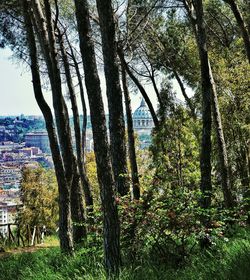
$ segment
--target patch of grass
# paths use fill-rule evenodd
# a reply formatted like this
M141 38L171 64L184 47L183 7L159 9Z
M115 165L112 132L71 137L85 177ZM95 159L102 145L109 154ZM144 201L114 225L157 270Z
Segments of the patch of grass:
M178 276L177 279L185 279L195 280L200 279L207 280L211 279L222 280L240 280L249 279L250 271L250 233L248 232L241 236L227 242L220 242L215 248L215 250L207 251L196 256L192 259L189 265L185 268L180 270L175 274Z
M129 264L121 269L119 280L158 280L156 279L181 280L240 280L249 279L250 271L250 233L247 233L227 242L221 242L215 246L212 250L204 252L192 257L185 266L174 269L162 263L157 265L155 261L146 259L142 257L140 261L133 264ZM68 257L61 254L59 248L50 248L31 253L16 254L0 260L0 280L81 280L99 280L106 279L105 271L102 262L103 257L102 252L94 248L84 248L79 250L74 257Z

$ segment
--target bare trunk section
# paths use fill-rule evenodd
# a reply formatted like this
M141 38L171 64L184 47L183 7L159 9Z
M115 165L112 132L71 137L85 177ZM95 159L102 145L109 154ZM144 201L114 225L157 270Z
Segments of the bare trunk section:
M245 23L243 19L243 17L236 2L233 0L223 0L228 4L229 4L232 11L239 27L241 31L242 36L244 43L247 56L249 62L250 64L250 39L249 32Z
M77 193L79 194L75 196L79 199L78 205L80 205L79 214L78 212L79 217L83 222L79 225L74 225L73 230L74 228L74 240L78 242L81 241L81 238L86 237L86 228L83 223L85 222L84 207L82 199L83 195L82 189L85 190L84 191L86 206L91 207L91 209L93 205L93 201L90 188L90 185L85 172L83 157L83 147L81 135L80 121L77 102L75 92L71 75L70 67L62 36L61 37L61 33L59 39L60 43L60 47L65 73L67 83L70 97L73 114L74 127L76 148L77 156L77 164L78 170L77 172L77 167L75 171L76 181L76 186L78 186ZM78 173L79 172L82 185L81 189L77 181ZM89 202L92 202L92 204L88 205ZM73 207L73 200L72 205Z
M82 137L83 153L83 160L84 160L86 144L86 138L87 120L87 111L85 99L84 95L84 91L83 86L82 79L79 67L72 47L68 41L69 45L71 54L72 60L73 58L74 65L76 72L79 85L81 101L83 113L82 133ZM91 205L91 199L90 197L88 204L86 202L86 205ZM92 206L93 204L93 197L92 199ZM84 163L84 167L85 169L85 165ZM92 194L91 195L92 197Z
M185 87L182 80L181 79L181 78L178 73L174 70L173 71L174 77L175 77L179 85L183 96L190 110L191 114L194 119L196 119L195 109L190 99L187 95Z
M82 56L85 75L85 82L89 101L93 133L94 143L94 149L96 157L98 179L100 187L100 192L103 211L104 227L104 242L105 264L107 271L113 273L118 273L121 261L120 248L120 228L117 208L114 195L114 188L115 184L113 179L110 155L105 118L105 114L102 99L99 76L98 75L93 41L92 38L92 32L90 24L88 2L85 0L75 0L75 7L80 44L80 48Z
M79 66L74 50L70 41L68 38L67 33L64 34L70 50L70 55L73 61L78 81L78 83L80 94L82 109L83 116L82 131L81 129L82 137L82 147L83 147L82 151L82 155L84 163L84 167L86 170L85 163L85 159L86 139L87 119L87 109L84 94L84 89L82 79L83 79L80 72ZM86 205L93 205L93 201L92 194L91 192L91 198L90 196L87 203L86 201Z
M224 196L225 204L227 208L233 207L234 203L234 200L231 191L229 168L228 162L226 145L224 137L223 129L222 124L218 100L216 86L213 77L213 75L209 61L208 60L209 67L209 71L211 87L212 99L212 106L215 126L217 138L218 147L218 151L220 163L221 183Z
M73 174L74 174L72 182L71 193L71 215L73 226L73 239L76 244L82 243L87 237L87 232L85 223L86 221L84 208L82 187L81 187L79 178L80 176L78 170L78 168L76 162L74 162L74 167Z
M83 112L82 134L82 150L81 155L82 153L83 169L83 174L80 173L82 179L86 186L84 190L85 196L85 201L87 208L88 213L92 212L93 210L93 199L91 186L87 177L85 162L84 158L85 152L84 150L86 146L86 138L87 118L87 110L84 95L83 85L82 83L80 71L76 60L73 54L73 59L78 79L79 86L80 90L80 94Z
M62 56L65 70L65 73L67 81L70 97L72 107L74 123L75 139L76 143L77 159L78 167L83 188L85 197L85 202L86 206L90 209L93 208L93 200L91 188L88 178L87 178L83 155L84 155L82 138L81 131L79 114L76 96L71 75L70 67L66 51L65 51L63 43L63 39L61 39L60 43ZM86 130L86 120L85 120L83 125ZM84 109L85 116L86 118L86 105ZM77 64L77 72L79 72L79 69ZM84 100L84 96L82 97L80 98Z
M219 107L216 88L210 64L207 50L206 39L206 33L203 15L203 8L201 0L196 0L197 25L197 42L199 46L200 52L201 68L203 68L202 72L204 76L207 80L207 90L210 92L211 106L212 104L215 125L216 135L217 135L218 151L220 162L220 168L222 187L226 207L232 207L234 203L230 187L229 172L229 168L228 164L227 153L224 137ZM204 48L203 55L201 55L202 48Z
M122 64L130 78L131 78L136 85L143 97L150 111L155 127L158 127L159 125L159 121L157 117L156 113L154 109L151 101L148 95L143 87L140 82L132 72L129 67L125 59L123 52L123 51L120 46L118 49L118 54Z
M125 126L123 110L122 93L120 85L118 61L117 56L117 45L115 37L115 25L112 5L110 0L96 0L99 17L102 41L102 50L104 61L104 68L106 83L106 92L108 101L109 115L109 127L111 150L112 164L117 191L121 195L126 195L129 191L129 184L127 175L128 171L127 169L125 135Z
M62 92L60 71L59 67L54 28L52 21L52 18L50 4L48 0L44 0L44 13L41 7L40 1L36 0L30 2L33 9L33 21L36 27L40 43L47 67L52 91L53 103L57 127L57 131L59 138L60 147L62 154L63 161L66 179L71 192L71 214L75 224L82 224L82 215L79 214L84 212L83 206L79 197L79 177L77 173L76 162L73 150L72 143L68 112Z
M204 209L210 207L211 203L211 194L212 190L211 175L211 124L212 120L211 113L211 100L212 94L211 89L209 69L208 60L208 55L206 41L206 37L203 11L202 0L195 0L196 13L197 21L197 45L199 50L200 62L201 75L202 87L202 124L203 122L201 149L200 160L201 182L200 186L203 196L201 200L201 205Z
M37 58L37 54L36 43L31 21L29 14L29 6L27 0L22 1L25 24L25 29L27 33L27 39L29 48L29 52L31 63L31 70L33 82L33 87L35 96L37 103L43 114L45 120L46 126L48 133L53 160L55 166L55 170L58 184L59 192L59 229L60 246L62 251L68 253L72 254L73 252L72 225L71 220L70 197L70 193L65 176L64 168L58 143L55 129L54 124L52 113L50 109L43 96L41 85L39 70L39 66Z
M222 190L224 195L225 207L232 207L234 204L233 198L230 187L229 171L226 146L223 132L218 100L216 88L209 60L207 48L207 43L205 25L203 14L203 6L201 0L196 0L195 3L197 22L197 44L199 49L201 68L202 85L203 97L203 107L204 105L205 92L209 93L209 106L212 106L213 110L215 128L217 137L218 147L218 151L220 162L220 170L221 176ZM211 123L211 117L210 115L209 119L210 123ZM211 135L211 124L209 130ZM203 187L206 182L202 182ZM204 156L205 151L202 151ZM210 148L211 146L211 139L210 141ZM207 107L208 105L208 99L207 101ZM211 114L211 108L209 109ZM202 160L201 163L202 166ZM210 165L211 168L211 162ZM211 177L210 180L211 183Z
M140 186L139 182L138 169L136 157L134 132L131 108L131 102L127 85L126 71L122 65L122 78L123 90L125 102L127 121L127 125L128 143L129 155L131 170L132 183L133 191L133 198L137 200L141 199L140 198Z

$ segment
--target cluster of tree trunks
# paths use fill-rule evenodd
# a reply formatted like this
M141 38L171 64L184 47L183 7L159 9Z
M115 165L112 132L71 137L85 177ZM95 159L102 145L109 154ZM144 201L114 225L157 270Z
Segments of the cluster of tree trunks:
M206 208L210 207L212 191L211 172L211 143L212 121L212 111L214 118L214 126L216 131L218 147L218 152L220 160L220 166L221 182L226 207L232 207L234 203L230 185L229 175L229 171L226 147L224 137L219 107L216 88L209 59L207 45L207 40L204 16L203 5L202 0L186 1L184 0L184 4L191 21L195 35L198 49L199 51L202 92L202 125L203 123L200 161L201 181L201 185L200 185L203 196L201 199L201 203L202 207ZM195 14L192 13L194 9Z

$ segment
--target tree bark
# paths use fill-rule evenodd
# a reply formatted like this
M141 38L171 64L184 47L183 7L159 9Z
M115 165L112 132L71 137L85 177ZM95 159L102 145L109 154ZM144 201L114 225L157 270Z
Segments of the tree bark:
M206 182L209 187L208 192L211 192L211 161L206 154L206 148L209 144L209 150L211 154L211 105L213 109L214 120L218 146L218 151L220 162L220 168L222 187L226 207L232 207L234 204L233 198L230 187L229 172L227 153L224 137L218 101L216 88L209 60L207 48L207 43L205 26L203 12L202 0L196 0L195 5L197 20L197 44L199 49L200 61L202 84L203 106L203 132L202 141L201 164L201 175L206 177L201 179L201 189L206 191ZM212 199L208 197L208 202L204 201L204 205L209 205ZM208 145L204 145L206 141ZM208 168L210 175L208 173L207 168ZM207 127L206 132L205 127Z
M239 27L241 31L242 37L244 42L246 54L249 62L250 64L250 38L247 26L246 26L242 15L237 4L234 0L223 0L228 4L229 4L232 11Z
M51 111L43 96L40 77L39 70L39 66L37 58L37 51L35 38L31 20L29 14L29 8L28 1L24 0L22 2L25 25L25 29L27 34L27 39L29 50L29 54L31 62L31 70L33 86L35 96L37 103L43 114L45 121L49 139L51 151L55 168L59 191L59 232L60 246L62 251L68 253L73 254L73 249L72 226L71 220L70 197L70 192L65 175L63 163L55 130L52 112Z
M108 272L114 273L118 273L121 261L120 250L120 229L117 206L115 201L114 192L114 180L112 174L111 160L110 155L104 109L102 99L99 76L98 75L91 27L90 22L88 3L86 0L75 0L75 8L80 44L80 48L82 56L85 75L85 81L89 102L94 143L94 149L96 157L98 179L100 187L100 192L103 211L104 227L104 244L105 266Z
M78 198L79 194L79 188L80 188L77 171L75 158L72 145L71 131L70 129L68 112L62 92L60 71L59 67L54 28L53 25L50 4L48 0L43 0L44 4L44 13L39 0L35 0L31 2L33 10L33 21L36 27L40 43L47 67L52 91L52 96L58 135L64 166L66 179L71 191L71 200L75 202L71 204L71 214L75 225L82 224L82 215L79 214L84 212L82 206L81 199Z
M104 61L104 68L106 83L106 92L108 101L109 115L109 126L111 150L112 163L115 181L117 190L120 195L126 195L129 191L129 185L127 173L128 173L127 167L126 156L125 131L125 126L123 110L122 93L120 85L118 61L117 56L117 49L115 37L115 25L112 5L110 0L96 0L99 17L99 19L102 41L102 50Z
M74 233L74 239L76 242L80 242L82 237L86 237L86 228L83 223L85 222L84 209L83 201L82 200L83 194L82 190L84 190L85 199L85 203L87 207L92 208L93 206L93 201L89 182L87 176L85 172L85 168L83 158L83 147L81 134L80 121L76 96L71 75L70 67L62 36L58 30L59 34L60 48L64 67L65 71L65 74L69 92L73 114L74 127L76 148L77 158L77 167L75 171L76 175L76 187L77 183L78 172L79 172L82 186L82 189L81 188L78 189L78 195L75 196L79 199L79 204L80 206L78 215L81 217L82 223L73 227ZM72 200L72 206L74 204Z
M209 66L210 78L211 87L212 99L212 106L215 126L217 138L218 147L218 151L220 163L221 183L226 207L230 208L234 206L234 201L231 189L228 159L226 145L224 137L223 129L219 107L219 104L217 94L216 86L213 77L213 75L211 67L209 61L208 62Z
M70 67L66 51L64 47L63 39L61 36L60 41L60 46L65 72L68 87L71 103L73 114L74 126L75 138L77 157L77 163L81 181L84 192L85 199L85 203L89 210L93 208L93 199L90 184L86 174L86 170L83 157L83 147L81 131L80 125L80 121L78 107L77 103L76 96L71 75ZM82 196L82 193L80 189L78 194Z
M197 44L199 52L200 62L201 75L202 89L202 122L203 126L202 131L202 136L201 149L200 160L201 182L200 186L203 196L201 200L201 205L204 209L210 207L211 203L211 194L212 190L211 175L211 124L212 120L211 113L211 98L212 96L210 80L210 74L208 62L208 55L206 42L206 38L203 9L202 0L195 0L195 4L197 21Z
M87 119L87 109L84 95L84 91L83 86L82 79L79 67L72 47L68 41L70 49L72 60L73 58L74 65L76 72L79 85L80 94L82 107L83 113L82 133L82 137L83 153L83 160L85 160L85 156L86 140ZM88 202L91 203L91 202L92 201Z
M175 77L179 85L183 96L190 110L191 114L191 117L192 115L193 119L196 119L195 109L190 99L187 95L185 87L182 80L181 79L181 78L177 72L178 71L173 70L174 77Z
M127 126L128 142L129 156L131 169L131 173L133 190L133 198L137 200L141 199L140 198L140 188L138 172L137 159L136 160L135 142L134 133L132 116L131 109L131 102L127 85L126 71L122 65L122 77L123 91L124 95L127 120Z

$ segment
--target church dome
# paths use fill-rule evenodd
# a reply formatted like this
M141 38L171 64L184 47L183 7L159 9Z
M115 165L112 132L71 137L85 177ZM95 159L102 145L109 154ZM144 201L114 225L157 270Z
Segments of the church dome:
M152 119L151 114L143 98L140 105L137 109L136 109L133 115L133 119L135 120L136 119L150 119L150 120Z
M151 130L154 126L152 117L150 112L143 98L140 105L137 109L136 109L133 115L133 125L135 130L139 133L146 133L150 134Z

